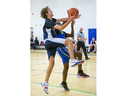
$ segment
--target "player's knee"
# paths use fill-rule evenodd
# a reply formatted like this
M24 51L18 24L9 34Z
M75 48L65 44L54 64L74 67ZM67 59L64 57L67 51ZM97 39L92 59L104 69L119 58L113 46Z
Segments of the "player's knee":
M67 39L68 43L72 43L72 40L71 39Z
M70 39L66 39L64 45L72 44L73 46L72 41L71 39Z
M64 66L64 70L68 71L67 70L69 69L69 65L67 61Z
M63 70L68 71L69 67L70 66L67 66L63 68L65 69Z
M72 43L72 41L73 40L69 39L69 43Z

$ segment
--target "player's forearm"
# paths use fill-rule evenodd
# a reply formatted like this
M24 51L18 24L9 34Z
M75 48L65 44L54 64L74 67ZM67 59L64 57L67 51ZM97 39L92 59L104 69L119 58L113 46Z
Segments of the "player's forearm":
M75 26L71 25L71 36L74 37L74 27Z
M55 22L62 21L60 22L67 21L70 19L68 17L66 18L57 19L57 21Z
M62 18L62 21L68 21L69 20L68 16L67 18Z
M68 20L66 23L61 26L60 25L60 30L62 30L66 28L69 24L71 21L72 20Z

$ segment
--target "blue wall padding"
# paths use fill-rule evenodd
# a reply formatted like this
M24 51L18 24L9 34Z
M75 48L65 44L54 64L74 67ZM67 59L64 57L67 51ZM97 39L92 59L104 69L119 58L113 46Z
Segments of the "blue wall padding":
M97 32L96 28L91 28L93 29L88 29L88 40L89 38L88 43L90 44L93 36L95 39L96 41L97 39L97 35L96 30Z

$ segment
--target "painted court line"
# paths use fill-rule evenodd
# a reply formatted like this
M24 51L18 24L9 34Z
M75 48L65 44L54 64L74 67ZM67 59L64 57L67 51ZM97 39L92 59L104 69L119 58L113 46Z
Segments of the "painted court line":
M94 94L96 96L98 94L91 92L85 91L74 89L70 89L69 87L69 89L77 92L81 92L85 93ZM49 86L58 88L62 88L60 86L50 85ZM31 83L36 84L41 84L36 82L31 82Z
M92 70L97 70L95 69L87 68L83 68L83 69Z
M47 70L43 70L33 69L31 71L45 71ZM62 74L62 72L55 72L55 69L53 73L52 71L52 73ZM68 73L68 75L77 76L77 74L72 74ZM97 78L92 76L91 76L88 78ZM44 73L45 73L46 72L44 72Z
M47 73L45 72L31 76L32 77L34 77L40 75ZM53 70L53 72L59 70L64 69L62 68L58 69Z
M43 63L31 62L32 66L33 64L38 65L47 65L49 63ZM85 66L89 64L95 63L97 62L91 62L83 64L83 66ZM61 66L62 67L61 63L58 63L54 66ZM85 68L88 70L95 70L97 69ZM77 68L79 67L74 67Z

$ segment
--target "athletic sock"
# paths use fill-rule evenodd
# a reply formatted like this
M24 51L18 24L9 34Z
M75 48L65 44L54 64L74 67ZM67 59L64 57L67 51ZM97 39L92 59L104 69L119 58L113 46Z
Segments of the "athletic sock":
M63 82L61 83L66 85L66 82L61 81Z
M74 59L72 60L70 61L72 62L76 60Z
M78 70L78 74L79 73L83 72L83 70Z

